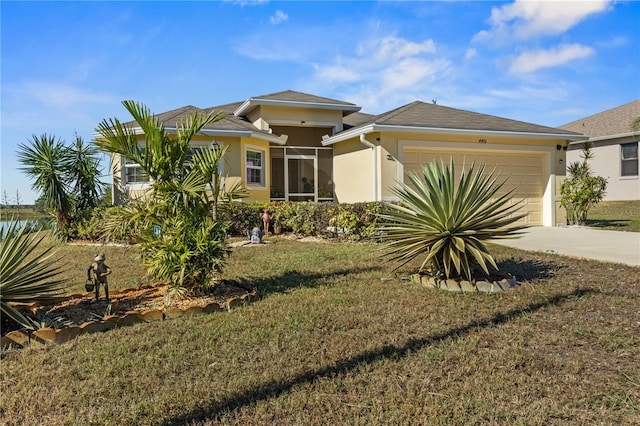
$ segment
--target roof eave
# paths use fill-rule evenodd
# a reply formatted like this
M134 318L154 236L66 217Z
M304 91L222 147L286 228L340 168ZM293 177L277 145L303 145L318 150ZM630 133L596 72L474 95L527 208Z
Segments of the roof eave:
M399 133L445 134L468 135L503 137L515 136L536 139L587 140L588 136L577 134L555 133L521 132L515 131L502 131L470 129L425 127L413 126L387 125L372 124L362 127L354 128L324 140L322 144L326 146L355 137L362 133L366 134L374 132L392 131Z
M242 116L252 109L253 107L263 105L290 107L301 107L319 109L325 109L338 110L351 113L360 111L361 107L354 105L353 106L349 105L330 103L297 101L250 98L241 104L233 113L236 116Z
M257 132L249 130L236 130L214 129L204 129L200 131L200 134L209 136L232 137L245 137L262 140L280 145L284 145L286 143L288 136L286 135L282 135L278 136L261 132ZM168 132L175 131L175 129L166 128Z
M247 137L262 140L280 145L285 145L288 137L287 135L282 135L278 136L259 132L255 132L248 130L236 130L214 129L204 129L199 132L199 134L208 136L231 137ZM129 129L133 134L138 135L144 134L143 130L139 127ZM165 127L165 131L169 134L176 134L176 127ZM102 138L99 133L94 133L93 135L96 140Z
M592 142L596 142L614 139L624 138L629 137L640 136L640 132L624 132L626 133L621 133L612 135L608 135L597 137L588 138L588 141ZM571 143L580 143L583 141L575 141Z

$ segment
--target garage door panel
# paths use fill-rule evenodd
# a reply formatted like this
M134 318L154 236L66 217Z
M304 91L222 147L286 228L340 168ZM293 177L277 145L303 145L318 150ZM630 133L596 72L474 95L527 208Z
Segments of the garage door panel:
M468 168L475 160L476 168L481 164L485 164L485 171L490 173L495 167L499 176L498 181L505 179L505 183L501 189L496 195L499 196L513 189L515 193L510 203L515 203L522 200L522 207L518 213L528 213L528 216L521 220L520 224L533 225L542 225L543 195L544 191L543 174L543 160L542 155L534 154L500 154L486 152L468 153L452 153L427 149L405 148L403 153L405 173L410 172L419 173L423 166L436 160L448 165L451 158L454 163L456 180L459 180L463 167ZM405 178L405 183L409 182Z

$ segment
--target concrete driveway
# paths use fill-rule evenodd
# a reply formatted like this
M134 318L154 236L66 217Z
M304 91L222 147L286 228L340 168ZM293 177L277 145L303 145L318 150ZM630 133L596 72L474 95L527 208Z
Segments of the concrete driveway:
M640 267L640 233L602 230L598 230L584 227L533 227L527 229L521 238L505 240L493 240L494 243L523 250L549 252L574 257L592 259L602 261L626 264Z

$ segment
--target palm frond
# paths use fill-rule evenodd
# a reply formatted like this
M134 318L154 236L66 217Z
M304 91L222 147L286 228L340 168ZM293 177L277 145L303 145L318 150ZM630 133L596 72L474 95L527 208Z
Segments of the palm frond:
M12 304L16 303L41 302L49 301L64 294L68 279L60 278L60 274L63 270L60 266L56 266L62 257L56 257L49 247L36 256L33 255L46 235L41 232L28 232L26 224L18 229L17 222L11 221L5 230L0 231L0 306L3 313L27 328L33 328L32 323L19 311Z

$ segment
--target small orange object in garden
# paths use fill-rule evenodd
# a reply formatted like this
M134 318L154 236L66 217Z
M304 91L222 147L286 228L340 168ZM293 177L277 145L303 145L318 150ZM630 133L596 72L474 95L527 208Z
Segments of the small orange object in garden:
M263 228L264 236L268 236L269 235L269 231L271 220L273 219L273 215L266 207L261 215L261 218L263 222Z

